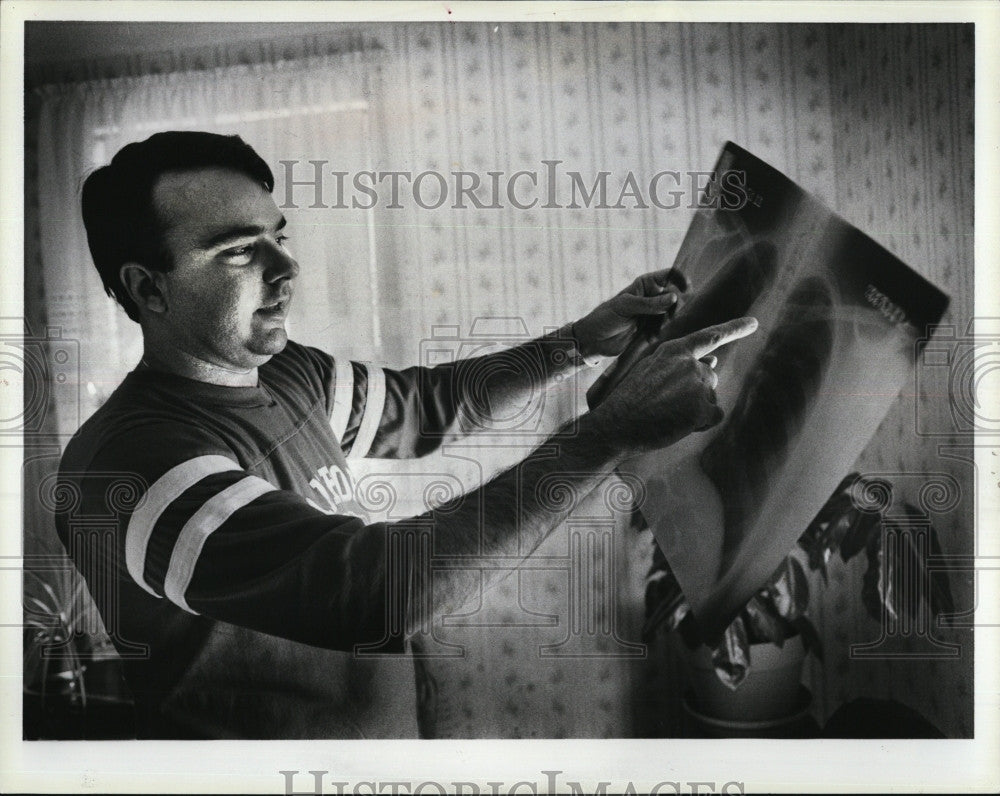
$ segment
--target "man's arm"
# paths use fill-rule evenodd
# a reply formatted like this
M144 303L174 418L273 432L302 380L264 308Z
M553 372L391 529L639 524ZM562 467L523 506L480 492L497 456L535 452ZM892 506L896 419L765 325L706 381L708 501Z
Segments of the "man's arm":
M405 633L425 620L418 606L429 606L434 615L453 611L473 596L470 584L454 572L440 571L431 582L418 535L429 529L432 555L488 564L498 556L525 557L621 461L640 452L668 445L692 431L716 424L723 414L714 401L715 376L710 350L753 331L755 323L742 319L665 343L636 365L602 405L580 419L576 433L555 441L559 451L549 459L541 451L454 505L440 507L410 522L368 524L357 518L324 514L295 493L280 489L244 469L223 443L194 425L171 422L148 424L119 435L90 458L90 440L73 444L87 464L78 472L66 460L61 475L66 494L81 497L78 509L72 500L56 514L61 537L89 581L87 566L112 567L122 583L122 608L143 613L165 599L183 610L317 646L350 651L358 644L377 646L382 652L403 652ZM77 528L71 515L106 516L108 505L101 475L128 473L133 485L125 502L114 496L119 524L118 545L107 558L94 559L87 525ZM581 487L571 500L556 503L545 498L546 477L574 475Z
M554 457L541 449L480 489L423 517L433 533L433 554L439 557L461 557L474 564L477 559L483 561L483 583L485 587L505 576L509 569L498 570L490 566L490 558L522 559L530 555L555 527L623 461L645 451L666 447L694 431L710 428L720 421L724 414L715 401L714 389L717 384L712 350L754 332L757 321L744 318L721 324L664 344L637 365L602 405L580 418L575 433L555 438L558 452ZM423 618L418 612L429 604L434 615L456 611L470 599L479 586L451 570L440 569L430 584L427 571L415 573L408 625L414 630ZM545 481L552 475L572 475L576 488L563 500L545 499Z
M460 399L458 415L459 429L463 433L489 428L492 419L512 416L554 380L586 364L596 364L603 357L613 357L622 353L637 333L651 336L659 327L664 317L677 307L681 295L689 289L686 277L676 269L664 269L637 277L631 284L582 318L542 337L506 351L458 362L452 376Z
M334 376L332 425L348 457L413 458L429 454L445 440L474 432L503 428L510 418L522 417L544 389L585 363L620 354L635 336L653 337L666 314L675 309L689 284L680 272L669 269L640 276L632 284L579 320L542 337L499 352L470 357L432 367L415 367L396 371L369 364L338 362L335 369L327 363L320 366ZM337 405L343 409L339 423Z

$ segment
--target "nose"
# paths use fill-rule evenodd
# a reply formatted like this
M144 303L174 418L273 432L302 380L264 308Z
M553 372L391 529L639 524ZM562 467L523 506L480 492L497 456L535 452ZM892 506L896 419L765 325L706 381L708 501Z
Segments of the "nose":
M293 256L285 249L273 242L268 248L268 258L264 274L265 281L272 283L285 279L292 280L299 274L299 265Z

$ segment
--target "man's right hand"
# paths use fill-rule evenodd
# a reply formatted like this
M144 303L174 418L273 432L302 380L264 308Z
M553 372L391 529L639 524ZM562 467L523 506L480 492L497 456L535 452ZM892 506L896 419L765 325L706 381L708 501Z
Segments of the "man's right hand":
M613 429L616 441L630 453L639 453L668 446L692 432L708 429L721 421L725 414L716 402L715 394L718 378L714 370L715 358L710 353L723 345L752 334L758 326L755 318L743 317L700 330L683 337L662 343L651 353L636 363L624 378L591 414L608 430Z

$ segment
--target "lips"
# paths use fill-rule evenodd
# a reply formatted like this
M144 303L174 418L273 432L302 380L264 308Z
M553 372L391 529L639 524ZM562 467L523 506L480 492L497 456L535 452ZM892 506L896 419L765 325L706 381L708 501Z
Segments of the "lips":
M281 316L286 312L292 295L288 295L271 302L259 308L256 312L264 315L275 316Z

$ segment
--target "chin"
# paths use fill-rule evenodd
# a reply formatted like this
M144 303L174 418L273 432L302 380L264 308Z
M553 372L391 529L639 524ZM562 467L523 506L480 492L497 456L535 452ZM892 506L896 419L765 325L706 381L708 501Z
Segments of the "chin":
M247 345L247 350L256 356L269 358L283 351L288 341L288 336L285 328L273 328L254 335Z

